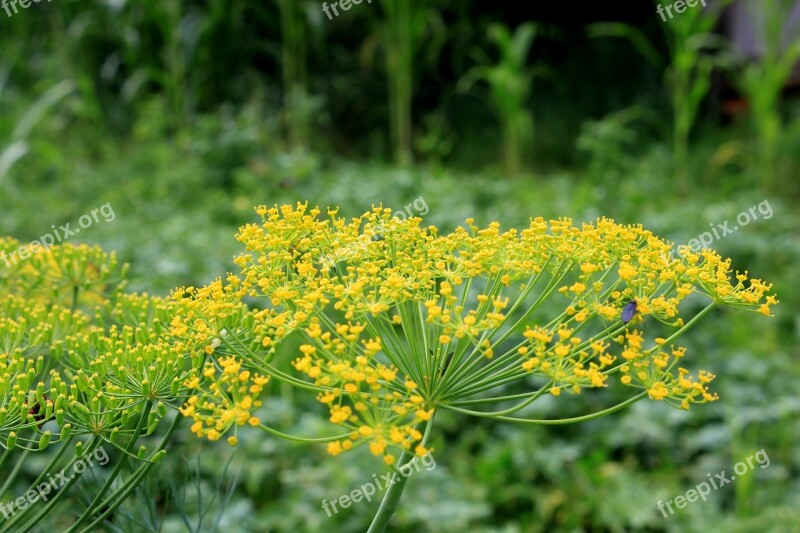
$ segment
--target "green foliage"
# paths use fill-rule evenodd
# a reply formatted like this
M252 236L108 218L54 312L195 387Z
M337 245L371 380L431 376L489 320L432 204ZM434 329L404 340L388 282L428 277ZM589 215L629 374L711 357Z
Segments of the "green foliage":
M588 175L597 183L612 187L623 185L625 178L635 165L645 140L649 140L647 134L649 129L650 137L663 138L663 127L657 114L642 106L632 106L598 120L584 122L580 136L576 140L576 148L586 154L589 163L587 169Z
M536 72L527 66L529 54L538 29L533 23L526 23L519 26L513 34L506 27L496 24L489 27L488 36L499 52L499 58L495 63L483 52L478 53L479 66L474 67L466 73L459 83L460 90L467 91L475 82L482 81L489 86L489 100L499 119L503 138L503 160L506 173L517 174L523 166L525 152L531 150L534 134L533 115L528 109L528 102Z
M673 125L674 175L676 188L684 194L688 192L689 166L689 145L690 135L697 119L699 108L710 91L712 70L722 64L719 52L724 46L724 41L711 33L718 21L723 9L731 0L714 3L712 7L705 9L698 6L688 9L676 16L669 17L662 25L666 38L669 60L669 64L665 71L665 81L673 111ZM589 27L589 34L594 37L616 37L628 39L642 55L655 65L661 66L662 60L655 47L640 29L621 23L598 23ZM655 5L662 6L659 0Z
M17 162L31 151L29 140L36 125L47 117L48 113L52 113L57 104L74 92L75 88L73 83L65 80L56 84L43 93L38 99L31 103L25 112L16 121L10 131L0 133L4 137L0 137L0 188L4 185L10 170ZM0 107L5 107L9 105L4 98L5 81L0 75ZM12 124L1 124L7 129ZM46 153L48 146L41 151ZM54 145L49 145L51 152ZM5 184L6 188L12 186Z
M380 0L385 19L379 23L377 37L381 43L385 59L386 72L388 83L389 124L392 150L396 164L407 165L412 161L412 107L415 82L415 63L420 56L420 51L425 50L427 58L435 58L442 43L442 33L441 22L435 8L429 6L428 1L409 2L402 0Z
M638 222L680 244L768 197L776 216L745 227L712 245L754 274L774 279L782 301L777 316L753 334L748 317L724 316L707 320L688 347L700 365L715 371L721 400L707 409L684 414L645 404L570 430L505 427L481 419L466 425L447 413L436 419L442 432L432 437L438 468L410 480L393 525L397 531L757 531L784 533L800 523L798 400L792 396L800 373L797 361L800 297L794 266L800 262L796 176L800 169L800 107L775 95L789 51L733 72L750 104L758 145L750 147L751 132L737 124L721 126L704 108L705 45L718 47L661 22L652 8L643 32L632 36L647 62L625 64L625 77L598 73L589 60L573 73L563 68L558 52L576 43L536 42L509 80L528 72L530 60L560 67L555 85L537 87L519 109L526 112L535 104L537 146L537 183L524 174L511 177L494 169L493 140L503 133L474 99L455 94L475 47L495 50L486 27L514 21L478 3L439 2L425 30L412 40L410 115L422 125L413 151L441 164L397 168L379 160L391 118L383 78L360 66L381 41L388 20L376 1L335 21L320 20L319 5L309 1L305 15L307 102L300 105L311 118L309 152L286 153L287 109L281 106L283 50L279 2L81 2L41 2L9 19L0 10L0 228L26 242L109 201L119 218L84 231L71 242L100 243L131 264L129 289L165 295L175 285L202 285L230 268L238 247L229 237L239 225L252 221L252 206L308 199L354 215L379 202L398 211L421 195L431 208L424 221L450 230L472 215L480 225L496 219L518 226L533 216L571 216L581 222L605 214L625 222ZM207 509L204 525L227 531L363 531L377 507L374 499L327 518L319 503L357 488L373 475L364 449L327 462L323 447L300 447L274 439L246 437L226 470L232 449L225 443L201 443L175 432L163 463L98 528L111 531L185 531ZM52 326L76 329L51 313L72 307L70 278L60 275L58 294L50 294L54 278L30 276L27 283L39 283L28 300L5 297L1 314L33 325L33 337L54 335ZM659 499L674 497L761 447L773 462L666 519L654 508ZM124 454L109 447L110 464L87 473L53 505L38 530L65 530L89 507ZM56 471L74 455L50 422L51 440L44 452L30 452L15 472L18 449L0 468L7 487L0 504L24 493L63 448ZM291 433L312 434L322 429L316 403L275 387L269 392L279 398L259 410ZM86 327L98 320L137 327L140 308L123 294L104 294L120 312L115 318L80 291L77 313ZM772 131L779 120L773 191L764 190L763 131ZM678 116L690 118L688 156L682 161L676 138ZM59 354L60 346L22 340L28 356ZM674 196L675 170L683 166L691 194L678 201ZM557 414L553 403L539 402L524 413L541 419ZM152 436L140 438L152 453L171 420L164 420ZM574 414L591 410L597 400L589 395L573 399ZM130 480L142 463L130 457L119 479ZM678 75L675 64L678 37L687 49ZM36 449L43 433L31 427L26 437ZM11 284L0 259L0 293ZM618 61L616 48L604 53L604 65ZM478 68L501 68L500 54ZM284 370L296 346L278 359ZM526 388L507 387L505 394L524 393ZM26 519L46 508L38 501ZM237 470L242 477L228 498Z
M765 43L763 57L756 61L750 61L742 66L735 79L742 93L747 99L758 139L759 161L762 182L766 188L774 186L782 136L783 120L779 104L782 91L791 76L800 56L800 37L786 43L783 26L784 22L789 16L794 4L781 0L766 0L757 4L749 2L747 7L751 9L752 20L762 22L756 25L758 35L763 38Z

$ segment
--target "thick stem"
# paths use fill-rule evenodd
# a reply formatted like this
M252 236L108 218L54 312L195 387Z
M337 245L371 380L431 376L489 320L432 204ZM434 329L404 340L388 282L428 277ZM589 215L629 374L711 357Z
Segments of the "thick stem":
M391 518L396 510L409 477L396 472L392 478L391 484L384 495L379 508L369 528L367 533L380 533L384 532ZM398 469L403 469L407 464L410 472L411 465L417 458L414 454L414 452L404 451L398 463L402 465ZM422 421L417 426L417 431L424 431L424 435L422 441L423 446L427 440L431 427L428 421ZM404 462L411 455L411 459L404 463Z

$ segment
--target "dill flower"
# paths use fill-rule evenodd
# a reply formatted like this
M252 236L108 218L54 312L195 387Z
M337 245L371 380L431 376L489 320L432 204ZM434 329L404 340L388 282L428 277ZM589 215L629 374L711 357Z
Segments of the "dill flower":
M188 390L182 383L199 369L185 356L185 341L171 335L167 327L178 307L170 300L123 292L127 265L119 265L115 256L95 246L65 244L43 249L17 262L0 262L0 447L6 448L2 458L20 462L8 474L6 481L12 483L29 453L57 447L45 471L54 472L101 446L117 447L121 452L121 462L133 460L129 474L115 469L102 493L73 522L73 527L95 523L106 498L119 501L129 494L123 487L134 487L160 457L180 418L174 416L162 438L143 441L156 449L145 447L140 440L154 434L161 421L168 417L169 407L181 405ZM33 508L20 509L3 524L10 530L33 527L55 506L52 498ZM13 239L0 238L0 252L12 253L20 244Z
M341 436L322 439L333 456L366 444L370 452L392 465L400 455L426 454L424 430L439 409L521 423L560 423L572 420L536 420L512 416L542 395L563 396L617 384L639 390L631 399L587 417L608 413L645 397L683 408L718 399L707 387L714 376L702 370L695 378L683 367L686 350L674 342L715 306L726 306L768 315L777 301L768 283L731 270L730 262L709 249L698 253L683 249L678 260L669 256L671 245L639 225L620 225L606 218L577 226L568 217L549 221L535 217L525 229L502 229L497 221L480 228L471 219L448 235L414 217L402 221L380 206L354 219L301 204L256 208L263 222L242 227L237 235L246 251L234 260L241 271L202 289L203 297L191 297L187 315L174 323L178 333L198 344L209 343L225 324L224 360L217 357L217 347L205 353L215 361L193 386L200 392L183 407L185 414L196 417L200 404L213 406L193 427L204 436L213 425L218 439L230 425L218 409L235 409L238 401L220 381L227 363L313 391L327 410L329 421L346 431ZM303 380L270 364L285 338L294 335L304 339L290 364ZM706 299L707 306L692 317L681 304L690 296ZM524 384L529 392L503 397L500 389L513 382ZM474 410L475 405L510 402L503 410ZM640 324L650 318L658 336L649 336ZM630 321L620 319L625 306L635 310Z

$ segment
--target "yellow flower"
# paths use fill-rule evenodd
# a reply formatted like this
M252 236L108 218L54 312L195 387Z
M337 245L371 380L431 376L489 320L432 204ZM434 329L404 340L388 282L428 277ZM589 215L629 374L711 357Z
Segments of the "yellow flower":
M656 400L663 400L668 396L669 392L663 382L658 382L648 389L648 394L651 399Z
M416 417L418 420L425 421L429 421L434 411L434 409L426 410L421 409L416 411Z
M777 301L768 283L730 270L730 262L709 249L696 253L684 249L679 259L669 257L670 245L639 225L622 225L605 218L576 226L569 217L548 221L538 216L522 229L504 229L497 221L478 228L473 220L445 235L415 217L394 217L390 210L377 205L359 217L343 217L336 208L324 211L302 202L294 205L258 206L260 223L243 226L237 236L246 251L235 260L240 271L200 288L183 288L172 294L181 311L164 322L202 370L179 382L189 386L195 400L180 411L195 420L194 433L210 438L253 419L267 381L254 372L269 372L309 389L329 410L329 422L343 427L350 438L327 446L334 455L365 443L373 454L394 460L397 450L417 450L423 437L417 428L432 420L437 409L461 405L492 412L489 400L508 384L551 383L545 390L553 396L616 383L646 391L649 397L683 408L717 399L706 387L714 375L701 371L696 378L676 368L686 349L666 346L696 322L682 304L689 295L706 298L709 304L768 314ZM295 376L281 375L272 362L287 339L299 339L299 354L290 362ZM650 316L657 322L658 338L634 327ZM635 300L637 320L622 323L621 311ZM267 304L252 310L242 300L251 298ZM226 356L219 357L218 348L224 340ZM545 316L544 309L555 309L553 316Z
M379 439L373 439L369 444L369 448L371 453L377 456L383 454L385 450L387 445L386 441Z
M341 442L336 441L328 443L327 447L327 451L330 455L335 456L339 455L343 451Z
M418 457L422 457L430 453L430 450L422 445L423 444L420 444L415 447L415 455Z

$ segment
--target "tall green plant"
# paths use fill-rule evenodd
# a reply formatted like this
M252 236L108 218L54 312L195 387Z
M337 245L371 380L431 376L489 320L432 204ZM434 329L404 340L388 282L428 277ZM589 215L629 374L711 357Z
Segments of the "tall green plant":
M665 82L672 107L673 119L673 147L675 164L674 171L675 185L679 192L685 193L688 188L689 146L691 132L695 124L700 106L708 94L711 86L711 73L714 68L721 65L719 51L724 48L724 40L711 34L723 10L732 0L722 0L706 8L696 7L687 9L682 13L674 13L661 23L668 47L669 63L665 68ZM589 27L589 36L602 37L620 37L628 39L645 58L656 66L663 66L663 60L652 43L641 30L623 23L600 23ZM655 0L657 5L661 5L660 0Z
M309 131L308 114L304 112L304 104L308 100L307 91L307 24L303 2L296 0L279 0L281 20L282 48L281 56L282 62L285 120L287 129L287 135L290 145L294 149L304 149L308 147Z
M386 493L368 531L383 532L395 512L412 469L432 452L429 439L438 411L528 425L571 424L610 414L648 397L684 409L718 399L706 386L715 376L702 370L695 380L686 369L685 350L674 342L716 307L731 307L770 315L770 306L778 303L768 284L731 271L730 262L709 249L698 256L682 246L680 260L667 257L672 246L638 225L622 226L604 218L575 228L570 219L532 219L527 228L502 230L498 221L481 228L471 219L448 235L414 217L403 221L379 206L355 219L301 204L257 208L262 223L243 226L237 236L246 251L235 260L240 271L201 288L188 287L172 293L181 312L170 322L171 331L195 346L203 346L207 359L200 377L185 384L195 392L179 410L193 421L191 429L198 437L238 444L240 427L249 425L269 435L299 442L324 443L333 457L364 446L388 468ZM271 409L262 418L254 413L268 399L263 386L271 379L315 395L338 434L312 438L289 435L275 426L281 422ZM524 409L546 395L555 402L612 385L635 389L626 400L585 416L541 420ZM290 370L277 366L286 349L297 352ZM689 294L707 302L702 309L680 305ZM506 385L524 384L525 392L508 395ZM639 328L644 315L654 321L649 333Z
M758 140L759 167L761 182L766 188L774 185L781 137L783 126L779 105L782 90L791 76L794 68L800 58L800 37L786 44L785 39L784 23L795 3L782 0L759 0L758 4L750 2L749 7L760 12L753 12L751 20L762 22L756 33L763 39L763 53L762 57L744 66L735 78L738 86L747 99Z
M7 139L0 139L0 185L4 182L12 167L31 150L28 141L30 135L37 124L52 111L55 106L75 91L75 84L69 80L64 80L54 85L32 103L15 124ZM3 99L4 84L0 82L0 103Z
M537 29L533 23L526 23L519 26L513 34L504 26L495 23L489 27L488 34L500 53L498 61L493 61L482 51L477 52L480 65L473 68L464 75L458 84L460 91L467 91L475 82L482 81L489 86L489 102L499 117L503 140L503 159L505 170L510 173L517 173L522 169L525 151L530 149L533 141L534 129L533 115L527 108L533 82L536 72L527 67L528 57Z
M688 188L689 145L690 135L697 118L699 107L710 91L712 70L719 64L713 51L720 48L720 41L710 33L716 25L722 11L720 7L728 2L718 2L713 8L705 10L700 8L688 9L683 13L667 20L664 24L670 53L671 63L666 72L666 79L672 104L674 121L673 146L675 159L675 180L679 192L685 193Z
M385 56L386 73L388 80L388 92L390 135L393 156L397 164L406 165L412 161L412 107L414 83L414 65L419 52L424 49L428 52L428 57L434 57L440 48L443 34L441 23L436 10L428 6L428 1L384 0L382 4L384 17L378 31Z

